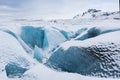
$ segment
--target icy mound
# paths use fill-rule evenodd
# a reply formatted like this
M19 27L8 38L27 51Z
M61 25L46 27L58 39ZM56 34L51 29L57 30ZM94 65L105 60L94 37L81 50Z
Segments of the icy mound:
M13 77L15 76L11 74L15 74L16 72L16 75L20 73L18 73L20 68L22 70L24 69L28 69L33 65L35 64L33 63L37 63L31 58L30 58L24 50L23 48L17 40L17 39L10 34L6 33L2 31L0 31L0 76L5 73L8 75L10 75L12 77ZM15 66L14 65L10 66L9 64L14 64L19 67L17 67L14 69ZM20 74L22 74L25 72L23 71L24 72ZM9 66L11 67L8 67Z
M24 42L32 48L36 48L35 47L36 44L39 48L51 50L58 45L66 40L66 39L63 34L58 31L58 30L51 28L46 28L40 27L36 28L31 26L26 26L22 28L22 31L20 35Z
M51 28L49 29L45 29L44 32L45 33L44 38L43 45L44 47L42 48L49 48L47 49L51 50L56 47L56 46L61 44L62 43L67 40L64 36L65 35L61 35L63 34L61 33L57 30Z
M75 34L73 32L66 29L60 29L56 27L52 27L52 28L57 30L58 31L68 40L69 40L74 37Z
M20 37L21 36L19 36L13 32L7 29L1 28L0 30L4 32L9 34L18 40L18 41L27 53L32 54L32 49L30 48L29 47Z
M22 27L22 30L21 35L20 35L24 42L32 48L36 47L34 46L36 45L41 48L42 48L43 44L44 36L44 31L42 27L38 28L35 28L31 26L25 26L27 27ZM38 38L38 36L39 36L39 37Z
M120 31L116 31L114 32L103 34L97 37L89 39L82 41L69 41L62 44L59 48L54 51L52 55L49 59L47 63L49 65L62 70L65 71L77 73L84 75L107 77L120 77L120 44L120 39L119 37Z
M20 65L13 63L8 63L5 67L6 73L8 77L12 77L16 76L21 77L24 72L28 70L27 69L20 66Z
M89 28L85 30L84 31L84 32L78 35L75 39L78 40L84 40L90 38L95 37L99 35L107 33L116 31L120 31L120 28L118 27L91 27L93 28Z
M43 55L42 51L39 47L35 46L34 51L34 58L41 63L43 59Z
M74 73L60 72L53 70L41 64L38 65L27 71L26 71L24 75L21 79L22 80L120 80L118 79L114 79L106 78L102 78L90 77L84 76Z
M23 80L41 80L39 79L44 80L80 80L81 79L81 75L77 74L66 73L64 72L59 72L51 69L41 64L40 64L36 66L26 72L25 73L22 79Z
M79 15L79 14L73 17L73 19L76 19L87 18L100 19L115 19L119 18L119 14L120 12L103 12L100 10L93 9L89 9L89 10L85 12L81 15Z

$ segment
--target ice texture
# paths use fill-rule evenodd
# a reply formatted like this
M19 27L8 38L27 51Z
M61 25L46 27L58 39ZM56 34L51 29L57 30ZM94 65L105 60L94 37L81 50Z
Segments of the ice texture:
M54 51L52 55L49 59L47 63L49 65L55 68L62 69L60 70L70 72L77 73L84 75L96 76L105 77L120 77L120 53L119 55L120 49L120 38L118 36L120 33L120 31L114 31L116 32L112 32L104 34L103 34L94 38L82 41L69 41L62 44L59 48Z
M75 39L78 40L85 40L86 39L95 37L99 35L107 33L116 31L120 31L120 28L118 27L111 27L105 28L107 27L93 27L89 28L88 30L86 30L82 33L78 35Z
M36 60L35 62L25 51L17 39L10 34L7 33L3 31L0 31L0 75L4 73L8 72L12 72L12 69L10 69L8 68L8 64L10 64L14 63L20 65L20 66L25 68L28 69L32 66L36 64ZM10 70L5 72L5 67L6 65L6 70ZM13 72L13 74L15 74L14 71ZM18 70L17 67L16 70Z
M103 12L100 10L93 9L89 9L89 10L80 15L75 16L74 19L64 19L52 20L46 21L48 20L27 19L9 18L6 16L2 17L0 21L0 80L119 80L120 78L120 55L119 57L120 49L120 40L119 36L120 32L120 19L119 12ZM96 78L99 77L101 78ZM103 78L106 77L108 78Z
M11 78L17 77L21 77L24 73L26 70L27 72L27 69L20 66L20 65L13 63L9 63L5 66L6 74L7 76Z
M27 45L33 49L35 48L35 45L42 49L42 50L46 50L46 52L48 52L52 50L53 48L58 47L56 46L64 42L65 40L66 42L66 39L62 33L58 30L52 28L48 28L38 27L37 28L33 26L25 26L21 28L23 29L22 30L20 35L22 39Z
M51 50L57 46L58 45L64 42L65 40L66 42L66 37L65 39L64 35L61 34L58 30L52 29L45 29L45 36L44 40L43 44L44 42L44 47L49 49ZM48 47L46 47L46 46L47 46Z
M20 35L24 42L30 46L32 48L36 47L34 46L36 45L41 48L43 47L44 33L44 31L42 27L36 28L35 28L31 26L24 26L26 27L22 27L22 30L21 35ZM39 37L38 38L38 36L39 36Z
M41 80L39 79L46 80L119 80L119 77L118 79L116 78L117 79L109 78L102 78L94 77L90 76L92 77L87 76L83 76L76 73L61 72L59 71L53 70L49 68L44 65L40 64L37 65L31 69L25 72L24 75L21 80Z
M35 46L34 51L34 58L41 63L43 59L42 51L39 47Z

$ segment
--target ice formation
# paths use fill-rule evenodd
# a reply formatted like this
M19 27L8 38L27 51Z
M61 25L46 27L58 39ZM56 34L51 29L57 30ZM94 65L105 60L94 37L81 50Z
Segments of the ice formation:
M42 51L39 47L35 46L34 51L34 58L41 63L42 63L43 58Z
M82 15L78 15L73 18L75 19L63 19L47 21L42 20L14 19L15 20L6 17L6 18L0 20L0 75L0 79L5 80L60 80L119 80L120 76L120 40L119 36L120 32L120 22L119 24L120 17L118 16L119 12L103 12L100 10L93 9L89 9L88 11L83 13ZM103 77L107 77L108 78L103 78ZM99 77L101 78L96 78Z
M26 70L27 72L27 69L23 67L20 66L20 65L13 63L9 63L5 66L6 74L7 76L11 78L14 78L15 76L20 77L23 75Z
M74 39L79 40L84 40L90 38L95 37L102 34L116 31L120 31L120 28L118 27L107 27L109 28L103 27L94 27L90 28L79 35Z
M22 30L21 35L20 35L23 40L24 41L26 41L24 42L30 46L30 47L34 48L36 44L39 48L46 49L44 48L49 48L51 50L58 45L66 40L66 38L58 31L54 29L50 28L46 29L48 28L44 28L40 27L36 28L31 26L26 26L22 28Z
M24 42L32 48L36 47L34 46L36 45L41 48L43 47L44 33L44 31L42 27L38 28L35 28L31 26L24 26L26 27L22 27L22 30L21 35L20 35ZM39 36L39 37L38 38L38 36Z
M120 77L120 53L119 55L120 49L120 38L116 35L119 35L120 33L120 31L116 31L114 32L106 33L94 38L82 41L69 41L62 44L58 49L54 51L52 55L49 59L47 63L47 64L51 66L51 65L55 68L59 68L63 71L71 72L76 73L78 73L84 75L107 77Z
M11 63L17 64L24 68L28 69L32 66L36 64L36 61L35 61L25 52L23 48L20 44L18 40L17 42L17 39L10 34L6 33L7 32L0 31L0 75L7 72L7 75L10 75L10 73L15 74L15 73L16 72L11 69L10 68L14 67L16 66L11 66L8 64L13 64ZM19 68L16 68L16 71L19 71ZM8 68L9 65L11 67L9 68ZM6 71L7 70L9 71Z

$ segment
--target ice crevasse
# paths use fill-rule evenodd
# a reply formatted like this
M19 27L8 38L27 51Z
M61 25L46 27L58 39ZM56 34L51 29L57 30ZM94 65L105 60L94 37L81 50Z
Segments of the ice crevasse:
M39 55L39 56L41 55L42 57L41 58L45 57L43 58L49 57L48 54L50 52L56 48L56 47L62 43L67 40L64 36L60 31L53 28L40 27L28 26L23 26L21 29L21 31L20 36L23 41L32 49L33 49L35 53L34 54L34 58L35 58L39 61L41 62L43 60L37 57ZM38 54L39 51L41 53L39 54ZM37 56L36 55L37 52Z
M58 31L58 30L51 28L37 27L38 28L31 26L24 26L23 28L22 26L21 33L20 35L24 42L28 44L31 48L34 48L36 44L39 48L43 48L43 49L47 48L51 49L58 45L66 40L66 38L62 35L63 34Z

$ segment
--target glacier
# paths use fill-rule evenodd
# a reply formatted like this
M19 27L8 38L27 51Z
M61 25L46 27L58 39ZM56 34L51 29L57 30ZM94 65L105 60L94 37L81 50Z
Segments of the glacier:
M120 31L120 28L118 27L107 27L109 28L103 27L92 27L90 28L89 28L85 31L76 37L75 40L85 40L86 39L95 37L101 34L112 32L116 31Z
M35 46L34 51L34 58L41 63L42 63L43 58L42 51L39 47Z
M11 73L15 71L12 71L12 67L14 68L15 66L14 65L9 68L8 69L9 64L13 64L11 63L17 64L21 66L21 68L25 68L28 69L37 63L35 60L34 60L28 55L27 54L23 48L20 44L19 41L16 41L18 40L11 35L2 31L0 31L0 47L1 45L0 50L0 75L7 72L7 75L11 75L16 73ZM15 67L17 68L15 69L19 71L19 67Z
M50 21L44 20L22 19L13 19L4 20L8 18L4 18L3 22L1 19L0 21L0 75L0 79L5 80L50 80L104 80L119 80L120 76L120 40L119 36L120 32L120 21L119 12L103 12L100 10L93 9L89 9L89 10L85 12L81 15L79 14L72 19L68 19L48 20Z
M5 66L6 74L7 76L11 78L16 77L14 76L21 77L24 73L26 70L27 72L27 69L22 67L19 65L15 63L9 63Z
M53 28L43 27L27 26L23 26L21 29L21 31L19 35L22 40L28 45L30 49L35 50L33 51L32 51L28 49L26 50L30 51L28 52L34 55L34 59L35 58L39 61L41 62L44 58L44 61L46 57L46 59L48 58L50 54L48 53L50 52L59 45L67 40L63 34L58 30ZM35 47L37 46L38 48ZM38 50L39 47L39 52ZM40 55L39 53L40 50ZM39 58L38 56L39 54Z
M53 70L49 68L44 65L40 64L37 65L31 69L25 72L24 77L21 78L21 80L38 80L42 79L43 80L109 80L107 79L111 80L118 80L120 79L115 79L109 78L105 79L107 78L105 78L91 77L79 75L80 74L74 73L62 72Z
M67 39L57 30L52 28L48 28L47 30L47 28L39 27L35 28L34 26L26 26L22 27L22 30L20 36L24 42L32 48L34 48L36 44L39 48L40 48L44 49L49 48L50 50L61 43L65 41Z
M32 49L21 39L19 35L14 32L10 30L5 28L1 28L0 30L4 32L9 34L18 40L18 41L27 53L32 54Z
M31 26L24 26L26 27L22 27L22 30L20 36L26 44L30 46L32 48L36 47L34 46L36 45L41 48L43 47L44 31L42 27L38 28L35 28ZM38 38L38 36L39 36L39 37Z
M58 48L53 52L47 63L49 65L56 69L57 68L62 70L63 71L71 72L75 73L79 73L79 74L92 76L109 77L120 77L120 53L119 55L120 49L120 43L119 45L120 38L117 36L116 35L120 34L120 31L116 31L114 32L106 33L91 39L87 39L83 41L75 41L77 40L68 41L64 43Z

